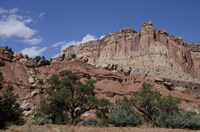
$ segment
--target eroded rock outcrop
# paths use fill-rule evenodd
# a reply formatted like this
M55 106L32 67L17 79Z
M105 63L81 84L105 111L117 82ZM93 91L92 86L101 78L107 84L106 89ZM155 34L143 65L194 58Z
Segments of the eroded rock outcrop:
M71 46L61 52L60 60L66 60L71 57L71 55L75 53L78 56L88 56L88 63L96 66L97 67L105 67L104 64L112 64L117 65L123 69L127 67L131 67L131 69L135 70L144 68L149 67L163 66L169 69L179 70L187 73L192 75L196 75L196 69L190 51L181 37L178 37L170 35L164 30L158 30L154 29L151 21L144 23L142 23L140 32L127 28L125 28L120 31L112 33L107 34L101 39L95 41L91 41L81 44L75 46ZM197 76L200 77L200 74Z

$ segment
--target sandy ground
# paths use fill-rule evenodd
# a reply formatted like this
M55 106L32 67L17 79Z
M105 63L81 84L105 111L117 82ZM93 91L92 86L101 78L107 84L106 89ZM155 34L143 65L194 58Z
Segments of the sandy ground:
M152 128L143 126L141 127L121 127L123 128L117 127L104 127L86 126L76 126L58 125L49 125L39 126L27 125L27 124L23 126L12 126L8 129L4 130L1 130L0 132L2 131L9 132L41 132L195 132L195 130L180 129L176 129L158 128Z

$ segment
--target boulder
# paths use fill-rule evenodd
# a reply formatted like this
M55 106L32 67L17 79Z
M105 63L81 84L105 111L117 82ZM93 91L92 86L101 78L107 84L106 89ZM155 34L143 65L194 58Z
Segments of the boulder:
M163 82L163 79L157 78L155 78L155 82Z
M123 71L127 73L130 73L131 69L131 67L126 67L126 69L125 67Z
M173 83L168 82L164 82L165 85L168 86L173 86Z
M111 70L111 72L116 73L117 73L117 70Z
M34 78L30 77L29 78L28 80L30 84L34 84L35 83Z
M87 63L85 62L88 62L88 57L87 56L83 56L83 60L82 58L83 62Z
M31 104L29 103L24 103L20 106L23 110L27 110L31 108Z
M31 94L31 96L35 96L38 92L36 91L32 91Z
M83 115L84 117L88 117L89 115L89 113L84 113Z
M23 111L24 116L27 117L33 114L33 110L29 110L31 111Z
M29 70L28 73L30 76L34 75L34 74L33 70Z
M36 87L37 84L35 82L32 86L31 84L32 87Z
M109 65L106 63L105 63L102 65L100 66L104 69L107 69Z
M109 64L107 68L109 70L113 70L113 66L115 66L113 64Z
M26 95L24 99L26 100L30 98L32 96L29 94L27 95Z
M19 59L23 58L23 54L20 52L14 52L13 56L15 56L13 57Z

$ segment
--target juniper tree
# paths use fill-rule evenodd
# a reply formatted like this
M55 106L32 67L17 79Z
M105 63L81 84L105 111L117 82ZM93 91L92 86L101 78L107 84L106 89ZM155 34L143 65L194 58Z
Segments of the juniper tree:
M95 87L94 84L96 81L90 79L84 84L80 82L80 78L79 76L68 71L61 71L60 73L60 77L57 75L52 75L48 81L47 79L47 83L51 86L47 89L46 90L46 94L49 96L40 102L40 107L36 112L36 119L44 115L50 120L52 120L53 124L67 124L68 122L71 124L76 124L76 119L80 117L80 115L92 109L102 109L109 106L110 104L109 100L103 99L97 99L94 95L93 91Z
M0 97L0 129L3 129L10 125L20 125L24 123L24 120L22 118L23 114L19 104L15 102L18 97L18 95L14 95L13 90L13 86L9 84L8 85L5 91L3 91L3 95L1 96ZM3 78L4 79L1 72L0 72L0 83L2 80L3 82ZM1 84L1 82L0 85L0 91L3 88Z
M138 111L142 113L147 121L153 121L158 117L161 112L165 112L172 115L180 112L180 109L178 105L181 103L181 99L177 98L174 98L170 95L166 97L162 97L161 93L157 91L153 91L151 90L153 86L149 83L144 82L142 85L142 89L141 87L140 90L136 92L134 92L130 100L131 100L133 105Z

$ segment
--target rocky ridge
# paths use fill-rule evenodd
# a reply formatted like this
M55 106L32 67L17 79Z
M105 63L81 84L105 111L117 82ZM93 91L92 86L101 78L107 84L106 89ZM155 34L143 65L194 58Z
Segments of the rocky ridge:
M146 74L153 71L148 69L158 69L158 67L165 68L165 71L170 71L177 76L172 79L179 79L179 74L173 71L178 71L186 73L188 75L184 78L188 78L188 81L200 81L193 79L195 77L200 78L200 71L198 70L200 66L199 61L199 50L199 43L190 45L186 44L181 37L170 35L164 30L158 30L154 29L151 21L141 24L141 31L135 31L129 28L125 28L120 31L112 33L107 34L101 39L95 41L91 41L81 44L75 46L71 46L62 51L60 55L57 59L59 61L67 60L72 54L76 54L78 58L82 57L87 58L87 63L88 63L97 67L101 67L112 71L116 73L119 72L127 72L130 74L137 73ZM151 77L157 77L159 74L151 74ZM160 74L161 75L158 77L165 78L164 74ZM148 71L146 73L137 71L144 71ZM184 79L180 78L183 82Z

